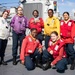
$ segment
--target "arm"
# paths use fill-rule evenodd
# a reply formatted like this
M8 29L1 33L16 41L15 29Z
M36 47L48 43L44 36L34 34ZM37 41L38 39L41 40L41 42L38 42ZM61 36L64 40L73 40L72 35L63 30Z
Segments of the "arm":
M42 52L42 46L39 41L38 50L41 54Z
M75 36L75 23L73 23L72 29L71 32L71 36L73 40Z
M15 16L14 16L11 21L10 24L11 27L14 27L15 20Z
M27 38L25 38L22 43L21 51L20 58L21 61L24 61L25 54L25 50L28 42L27 43Z
M59 52L59 56L53 60L51 64L55 65L58 61L62 59L64 50L64 47L62 47Z
M41 27L44 28L44 22L42 18L40 18Z
M34 21L32 17L29 21L29 27L31 30L34 24Z

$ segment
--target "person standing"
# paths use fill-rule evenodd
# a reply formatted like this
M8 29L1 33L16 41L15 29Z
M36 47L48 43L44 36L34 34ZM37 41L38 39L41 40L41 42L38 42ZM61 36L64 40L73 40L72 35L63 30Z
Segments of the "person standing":
M75 24L73 20L71 20L68 12L64 12L63 15L64 20L61 20L60 25L60 34L63 41L64 39L64 41L66 45L65 48L67 49L65 49L67 53L68 57L68 58L70 61L71 65L70 69L73 70L74 70L75 66L74 67L75 63L75 52L73 47L74 43L74 37L72 36L75 36L73 30L75 29L73 28Z
M44 24L44 30L45 40L45 44L46 50L48 48L48 44L50 37L51 32L53 31L57 31L59 36L60 36L60 23L58 19L59 18L54 17L53 14L54 14L53 9L49 9L48 12L48 16L49 16L46 20Z
M17 63L16 59L17 55L18 43L19 40L20 42L20 50L21 48L22 41L25 36L25 32L27 27L28 27L28 23L27 19L24 15L23 12L23 8L22 7L18 7L17 9L17 13L12 19L10 25L12 28L12 36L13 42L12 51L13 61L13 65L16 65Z
M2 14L2 17L0 17L0 65L3 64L3 65L7 65L7 62L4 61L5 51L6 48L9 35L9 26L7 22L7 18L9 14L10 13L6 10L4 10Z
M30 19L29 23L29 27L30 29L35 28L37 29L38 35L37 33L37 38L40 42L42 45L43 37L42 30L44 26L44 24L43 19L39 17L39 13L38 10L34 10L32 14L33 16L34 17Z

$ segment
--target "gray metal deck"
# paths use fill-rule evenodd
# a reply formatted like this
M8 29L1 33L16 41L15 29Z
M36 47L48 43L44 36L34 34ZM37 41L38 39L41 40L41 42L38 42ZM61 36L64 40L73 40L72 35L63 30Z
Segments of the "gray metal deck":
M6 66L1 65L0 68L0 75L60 75L60 73L57 73L55 69L50 69L46 71L43 71L43 70L39 68L35 68L35 70L29 71L27 71L25 67L21 64L18 62L19 63L15 66L12 65L12 56L11 52L12 54L11 46L7 46L6 52L5 56L6 54L5 59L8 63L8 65ZM75 75L75 70L73 70L73 71L69 69L70 67L70 65L68 65L68 70L64 71L66 72L61 74L64 75Z

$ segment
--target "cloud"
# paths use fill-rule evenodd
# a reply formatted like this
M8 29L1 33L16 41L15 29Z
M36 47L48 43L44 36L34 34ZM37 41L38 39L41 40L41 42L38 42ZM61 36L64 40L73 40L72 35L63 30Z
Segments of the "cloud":
M66 6L75 7L75 3L70 1L65 1L67 2L60 2L59 1L58 6Z

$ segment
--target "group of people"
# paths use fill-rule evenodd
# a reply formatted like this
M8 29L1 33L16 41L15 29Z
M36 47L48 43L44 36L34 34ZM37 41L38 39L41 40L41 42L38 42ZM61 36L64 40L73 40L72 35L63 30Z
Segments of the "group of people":
M12 46L12 51L13 61L13 65L17 65L17 57L18 43L19 40L20 45L19 51L20 55L20 63L26 66L27 70L32 70L36 68L34 67L39 67L43 69L44 70L46 70L52 67L52 68L57 70L57 72L65 72L65 71L67 68L67 64L71 64L70 69L73 70L74 70L75 66L75 51L73 45L74 47L75 29L75 21L70 19L70 16L68 12L64 12L63 15L63 20L59 21L59 19L52 14L54 14L53 9L49 9L48 12L48 17L44 22L42 18L40 18L38 10L35 10L32 12L33 18L32 18L28 21L26 17L25 17L23 13L23 9L22 7L18 7L17 9L17 13L12 19L9 26L7 22L7 18L9 14L9 12L5 10L2 14L2 17L0 17L0 64L7 65L7 62L4 61L5 51L7 44L10 31L10 26L12 27L12 41L13 39ZM25 31L26 33L26 28L29 28L31 32L30 34L26 36ZM42 41L44 40L45 42L45 50L43 50ZM42 29L44 29L44 33L42 33Z

